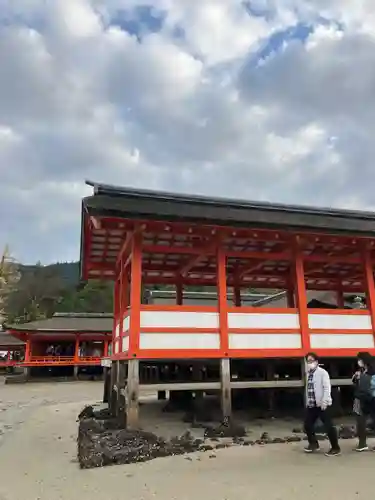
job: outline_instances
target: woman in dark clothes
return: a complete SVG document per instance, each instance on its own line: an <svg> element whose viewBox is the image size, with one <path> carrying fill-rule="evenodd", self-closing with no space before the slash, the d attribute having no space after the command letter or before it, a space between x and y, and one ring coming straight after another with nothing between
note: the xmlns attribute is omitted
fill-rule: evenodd
<svg viewBox="0 0 375 500"><path fill-rule="evenodd" d="M358 445L354 450L358 452L368 451L367 438L367 434L366 430L369 417L374 415L374 399L372 396L371 382L372 377L375 373L372 356L366 352L360 352L357 356L358 369L352 379L355 386L354 393L354 401L353 410L356 416L356 420L358 440Z"/></svg>

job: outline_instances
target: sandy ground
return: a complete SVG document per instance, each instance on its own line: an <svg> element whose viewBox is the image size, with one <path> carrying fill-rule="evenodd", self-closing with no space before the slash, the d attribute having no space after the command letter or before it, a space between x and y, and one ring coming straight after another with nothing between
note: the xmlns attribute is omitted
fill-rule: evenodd
<svg viewBox="0 0 375 500"><path fill-rule="evenodd" d="M76 416L84 404L100 401L103 384L86 382L50 384L36 384L5 386L0 379L0 500L83 500L95 498L137 500L159 499L164 500L238 500L289 500L337 497L341 500L367 499L372 496L374 489L373 473L375 460L375 453L353 454L351 449L355 443L350 441L342 441L343 456L335 458L327 458L321 455L307 456L301 453L301 443L245 447L234 447L206 453L197 453L186 456L162 458L146 463L83 471L79 469L76 460ZM160 431L174 433L185 428L184 424L176 422L175 418L169 415L164 423L157 422ZM144 427L149 429L155 419L155 405L150 410L147 405L142 407ZM257 438L258 430L275 430L278 424L270 424L270 429L264 423L253 431ZM278 433L290 432L290 423Z"/></svg>

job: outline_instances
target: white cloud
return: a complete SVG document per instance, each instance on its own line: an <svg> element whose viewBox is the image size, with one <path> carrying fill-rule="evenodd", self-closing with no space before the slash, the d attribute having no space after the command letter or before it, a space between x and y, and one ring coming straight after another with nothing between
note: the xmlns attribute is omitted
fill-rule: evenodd
<svg viewBox="0 0 375 500"><path fill-rule="evenodd" d="M151 3L145 20L145 0L24 0L15 1L0 0L0 155L1 209L0 246L9 242L19 259L28 261L78 258L81 197L86 193L85 178L104 182L207 194L288 202L355 207L373 207L372 181L373 175L375 109L372 92L375 87L375 17L371 1L337 0L254 0L245 6L241 0L158 0ZM286 37L281 50L272 36L291 27L298 34L299 27L309 24L311 32L306 41ZM141 37L126 30L130 18L142 24ZM146 29L152 15L163 19L161 30ZM272 56L257 64L258 51L267 47L273 50Z"/></svg>

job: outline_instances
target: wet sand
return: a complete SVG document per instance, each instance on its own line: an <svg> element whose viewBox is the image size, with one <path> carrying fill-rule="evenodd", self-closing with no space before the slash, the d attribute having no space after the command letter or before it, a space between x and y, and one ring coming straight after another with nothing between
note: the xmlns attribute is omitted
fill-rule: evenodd
<svg viewBox="0 0 375 500"><path fill-rule="evenodd" d="M343 456L335 458L327 458L322 455L306 456L301 451L302 443L260 446L233 447L212 452L202 452L184 456L161 458L146 463L89 470L80 470L76 461L77 414L84 405L100 401L102 394L102 383L87 382L35 384L4 386L0 378L0 500L92 500L93 496L110 500L124 499L129 500L214 500L289 500L337 497L341 500L368 499L374 493L373 471L375 463L375 453L353 454L351 450L355 441L342 441ZM149 428L155 424L159 427L154 432L176 433L188 427L169 414L165 422L156 422L155 407L148 411L146 405L142 408L144 427ZM274 434L280 424L274 423L262 424L261 429ZM292 423L287 423L280 433L290 430Z"/></svg>

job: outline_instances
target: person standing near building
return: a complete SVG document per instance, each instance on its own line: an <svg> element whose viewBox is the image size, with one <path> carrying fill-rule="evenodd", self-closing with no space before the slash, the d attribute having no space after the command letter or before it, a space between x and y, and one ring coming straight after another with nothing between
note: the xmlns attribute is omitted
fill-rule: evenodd
<svg viewBox="0 0 375 500"><path fill-rule="evenodd" d="M332 420L331 413L332 400L331 393L331 384L329 375L327 371L319 366L318 356L314 353L308 353L306 357L307 371L307 378L306 382L307 386L306 405L306 409L304 426L308 441L308 445L303 449L307 453L311 453L319 451L320 447L315 432L315 424L319 418L324 426L329 440L331 448L325 455L330 457L340 455L341 451L338 441L338 434Z"/></svg>
<svg viewBox="0 0 375 500"><path fill-rule="evenodd" d="M367 422L370 416L374 417L375 393L375 373L372 356L366 352L359 352L357 355L357 359L358 369L353 377L354 391L354 397L353 410L356 417L356 421L358 441L358 445L355 449L355 451L360 452L368 451L367 438Z"/></svg>

